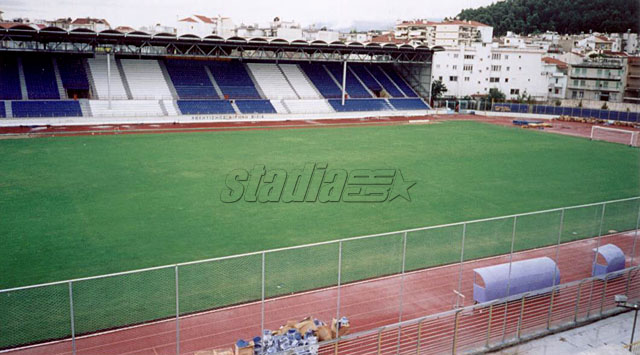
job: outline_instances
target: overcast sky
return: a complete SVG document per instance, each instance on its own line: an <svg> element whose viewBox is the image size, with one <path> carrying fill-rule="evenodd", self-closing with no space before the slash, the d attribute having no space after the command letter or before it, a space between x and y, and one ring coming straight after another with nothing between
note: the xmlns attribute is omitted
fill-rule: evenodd
<svg viewBox="0 0 640 355"><path fill-rule="evenodd" d="M391 23L398 19L429 18L442 18L448 16L455 16L463 8L482 6L490 4L493 0L346 0L288 0L278 1L260 0L134 0L0 0L0 11L5 11L4 18L25 17L40 19L50 19L64 17L96 17L108 19L112 26L129 25L136 27L158 23L173 25L178 17L193 14L201 14L211 16L221 15L231 17L235 23L266 23L278 15L283 20L295 20L305 26L314 23L330 24L334 28L350 27L354 23L370 22Z"/></svg>

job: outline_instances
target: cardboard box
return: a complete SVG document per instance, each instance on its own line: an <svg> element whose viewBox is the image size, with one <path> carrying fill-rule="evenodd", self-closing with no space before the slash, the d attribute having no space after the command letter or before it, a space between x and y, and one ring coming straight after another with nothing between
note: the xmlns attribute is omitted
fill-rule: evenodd
<svg viewBox="0 0 640 355"><path fill-rule="evenodd" d="M318 337L318 340L321 341L331 340L333 337L332 338L332 333L330 327L326 326L322 326L318 327L316 332Z"/></svg>
<svg viewBox="0 0 640 355"><path fill-rule="evenodd" d="M236 343L235 347L235 355L254 355L254 346L253 342L250 342L248 346L240 348L239 348Z"/></svg>

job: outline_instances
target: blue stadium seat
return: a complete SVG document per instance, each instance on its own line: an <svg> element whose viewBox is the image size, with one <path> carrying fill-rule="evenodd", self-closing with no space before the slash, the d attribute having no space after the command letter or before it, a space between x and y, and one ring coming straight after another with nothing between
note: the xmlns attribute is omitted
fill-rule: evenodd
<svg viewBox="0 0 640 355"><path fill-rule="evenodd" d="M0 58L0 99L7 100L18 100L22 99L17 61L14 56L6 55L3 54Z"/></svg>
<svg viewBox="0 0 640 355"><path fill-rule="evenodd" d="M270 102L269 100L235 100L235 103L239 109L243 114L264 113L277 113L277 112Z"/></svg>
<svg viewBox="0 0 640 355"><path fill-rule="evenodd" d="M406 99L398 98L392 98L388 99L389 103L397 110L428 110L431 108L424 101L418 98L404 98Z"/></svg>
<svg viewBox="0 0 640 355"><path fill-rule="evenodd" d="M182 114L234 114L236 113L233 107L229 101L225 100L178 100L177 103L180 110Z"/></svg>
<svg viewBox="0 0 640 355"><path fill-rule="evenodd" d="M371 98L372 96L367 90L353 74L348 69L346 77L346 91L349 97L354 98ZM342 83L343 69L343 65L339 63L326 63L325 66L341 85Z"/></svg>
<svg viewBox="0 0 640 355"><path fill-rule="evenodd" d="M371 65L369 66L362 66L371 73L374 78L381 84L386 92L393 97L406 97L382 71L379 66L375 65Z"/></svg>
<svg viewBox="0 0 640 355"><path fill-rule="evenodd" d="M25 55L22 59L23 68L28 95L28 99L60 99L52 59L48 56Z"/></svg>
<svg viewBox="0 0 640 355"><path fill-rule="evenodd" d="M411 97L418 97L418 96L414 90L406 83L404 79L402 79L400 75L396 73L396 71L390 66L387 66L383 67L385 71L388 75L397 85L404 93L406 96Z"/></svg>
<svg viewBox="0 0 640 355"><path fill-rule="evenodd" d="M222 62L212 62L207 63L218 86L227 99L261 99L260 95L257 90L253 81L246 70L244 65L240 62L236 61Z"/></svg>
<svg viewBox="0 0 640 355"><path fill-rule="evenodd" d="M299 65L300 67L318 90L325 98L340 98L342 93L340 88L334 81L327 72L322 64L312 63L303 63Z"/></svg>
<svg viewBox="0 0 640 355"><path fill-rule="evenodd" d="M354 63L348 65L351 70L356 74L365 85L368 88L375 93L381 91L382 87L374 78L365 67L363 64Z"/></svg>
<svg viewBox="0 0 640 355"><path fill-rule="evenodd" d="M2 118L6 117L6 114L5 105L4 101L0 101L0 118Z"/></svg>
<svg viewBox="0 0 640 355"><path fill-rule="evenodd" d="M391 111L394 109L383 99L351 99L345 100L345 104L343 107L340 99L330 99L329 102L336 112L342 112L365 111Z"/></svg>
<svg viewBox="0 0 640 355"><path fill-rule="evenodd" d="M70 100L57 100L53 101L12 101L11 105L13 117L82 117L82 111L79 102Z"/></svg>
<svg viewBox="0 0 640 355"><path fill-rule="evenodd" d="M55 58L56 60L64 89L79 90L89 90L90 86L85 68L82 62L82 58L73 56L63 56Z"/></svg>
<svg viewBox="0 0 640 355"><path fill-rule="evenodd" d="M206 72L202 61L188 60L178 60L170 59L166 61L166 67L178 95L182 99L217 99L221 98L217 94Z"/></svg>

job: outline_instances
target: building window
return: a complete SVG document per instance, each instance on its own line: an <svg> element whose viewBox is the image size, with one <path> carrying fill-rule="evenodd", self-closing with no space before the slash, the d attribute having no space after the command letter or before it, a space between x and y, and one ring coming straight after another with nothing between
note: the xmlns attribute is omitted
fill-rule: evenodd
<svg viewBox="0 0 640 355"><path fill-rule="evenodd" d="M464 71L472 71L473 69L473 65L464 65L463 68Z"/></svg>
<svg viewBox="0 0 640 355"><path fill-rule="evenodd" d="M450 76L449 79L449 81L456 82L457 82L458 78L457 76Z"/></svg>
<svg viewBox="0 0 640 355"><path fill-rule="evenodd" d="M509 78L505 78L504 82L507 83L505 82L509 82Z"/></svg>
<svg viewBox="0 0 640 355"><path fill-rule="evenodd" d="M474 55L466 55L465 54L464 59L474 59Z"/></svg>
<svg viewBox="0 0 640 355"><path fill-rule="evenodd" d="M458 58L459 55L458 54L454 54L454 58Z"/></svg>
<svg viewBox="0 0 640 355"><path fill-rule="evenodd" d="M500 80L500 78L498 77L491 77L489 81L492 83L498 83Z"/></svg>
<svg viewBox="0 0 640 355"><path fill-rule="evenodd" d="M442 81L443 79L442 75L441 77L440 75L438 80Z"/></svg>
<svg viewBox="0 0 640 355"><path fill-rule="evenodd" d="M586 81L585 80L581 80L580 82L580 86L586 86Z"/></svg>
<svg viewBox="0 0 640 355"><path fill-rule="evenodd" d="M499 65L492 65L491 67L491 71L501 71L501 66Z"/></svg>
<svg viewBox="0 0 640 355"><path fill-rule="evenodd" d="M557 88L555 88L554 92L555 94L559 94L559 89Z"/></svg>
<svg viewBox="0 0 640 355"><path fill-rule="evenodd" d="M509 56L507 55L505 55L505 60L508 60L509 58Z"/></svg>
<svg viewBox="0 0 640 355"><path fill-rule="evenodd" d="M457 65L453 65L452 68L453 70L457 70Z"/></svg>
<svg viewBox="0 0 640 355"><path fill-rule="evenodd" d="M577 97L577 93L576 91L572 91L572 99L576 99Z"/></svg>
<svg viewBox="0 0 640 355"><path fill-rule="evenodd" d="M579 98L584 98L584 91L579 91L579 96L578 94Z"/></svg>
<svg viewBox="0 0 640 355"><path fill-rule="evenodd" d="M501 58L501 54L499 53L493 53L491 59L494 60L500 60Z"/></svg>
<svg viewBox="0 0 640 355"><path fill-rule="evenodd" d="M469 77L465 77L464 80L466 82L470 81L470 78Z"/></svg>
<svg viewBox="0 0 640 355"><path fill-rule="evenodd" d="M511 95L519 95L519 89L511 89L510 92Z"/></svg>

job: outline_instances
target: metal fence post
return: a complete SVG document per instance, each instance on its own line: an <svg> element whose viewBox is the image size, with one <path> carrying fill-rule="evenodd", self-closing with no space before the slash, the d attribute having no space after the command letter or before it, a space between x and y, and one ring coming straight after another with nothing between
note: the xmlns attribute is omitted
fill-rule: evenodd
<svg viewBox="0 0 640 355"><path fill-rule="evenodd" d="M463 227L461 242L460 264L459 269L458 291L459 294L461 292L462 280L463 270L464 254L465 244L466 234L466 230L467 224L465 223L464 222ZM456 308L460 307L459 306L459 295L460 294L456 295Z"/></svg>
<svg viewBox="0 0 640 355"><path fill-rule="evenodd" d="M176 354L179 355L180 353L180 335L179 314L180 314L179 307L179 272L178 265L175 265L175 286L176 308Z"/></svg>
<svg viewBox="0 0 640 355"><path fill-rule="evenodd" d="M551 327L551 320L553 308L554 301L555 297L556 290L555 286L552 290L549 308L547 319L547 329L548 331Z"/></svg>
<svg viewBox="0 0 640 355"><path fill-rule="evenodd" d="M603 289L601 301L600 310L600 316L602 316L607 289L607 284L608 278L605 276L604 284Z"/></svg>
<svg viewBox="0 0 640 355"><path fill-rule="evenodd" d="M337 292L337 302L336 319L339 320L340 318L340 312L341 284L341 279L342 257L342 252L343 242L339 241L338 259Z"/></svg>
<svg viewBox="0 0 640 355"><path fill-rule="evenodd" d="M583 282L581 281L578 286L577 294L576 299L575 309L574 314L574 323L577 323L577 319L579 310L579 304L581 296L581 291Z"/></svg>
<svg viewBox="0 0 640 355"><path fill-rule="evenodd" d="M399 302L399 314L398 323L402 323L403 309L404 283L405 266L406 256L407 232L404 232L403 237L403 249L402 253L401 274L401 284ZM398 354L400 351L400 344L402 328L399 324L398 328L397 351Z"/></svg>
<svg viewBox="0 0 640 355"><path fill-rule="evenodd" d="M455 314L454 329L453 339L452 348L452 354L456 355L457 341L458 332L459 320L459 316L461 312L459 309Z"/></svg>
<svg viewBox="0 0 640 355"><path fill-rule="evenodd" d="M521 299L521 308L517 325L517 339L520 339L521 335L523 319L525 306L525 300L526 294L524 294Z"/></svg>
<svg viewBox="0 0 640 355"><path fill-rule="evenodd" d="M597 261L597 257L600 245L601 238L602 234L602 229L603 223L606 207L606 202L602 204L602 209L599 229L597 241L596 250L594 254L593 262L591 266L591 271L593 272L594 267ZM588 303L587 316L586 314L587 319L589 318L591 309L591 305L593 293L594 282L592 281L591 283L589 299Z"/></svg>
<svg viewBox="0 0 640 355"><path fill-rule="evenodd" d="M265 252L262 252L261 270L261 327L260 332L262 333L265 328L265 273Z"/></svg>
<svg viewBox="0 0 640 355"><path fill-rule="evenodd" d="M557 266L559 263L559 252L561 241L562 234L564 226L564 221L565 211L564 207L561 211L560 221L560 225L558 234L558 238L556 247L556 251L555 260ZM553 285L554 287L556 284L556 280L557 272L558 268L556 267L554 270Z"/></svg>
<svg viewBox="0 0 640 355"><path fill-rule="evenodd" d="M489 307L488 321L487 326L487 334L486 338L485 347L487 348L489 347L491 332L492 324L493 308L494 304L491 304Z"/></svg>
<svg viewBox="0 0 640 355"><path fill-rule="evenodd" d="M74 309L73 298L73 290L72 281L69 281L68 285L69 293L70 316L71 335L72 341L72 354L75 355L76 353L75 329Z"/></svg>
<svg viewBox="0 0 640 355"><path fill-rule="evenodd" d="M419 355L420 353L421 339L422 327L424 319L423 319L418 323L417 340L416 355Z"/></svg>

